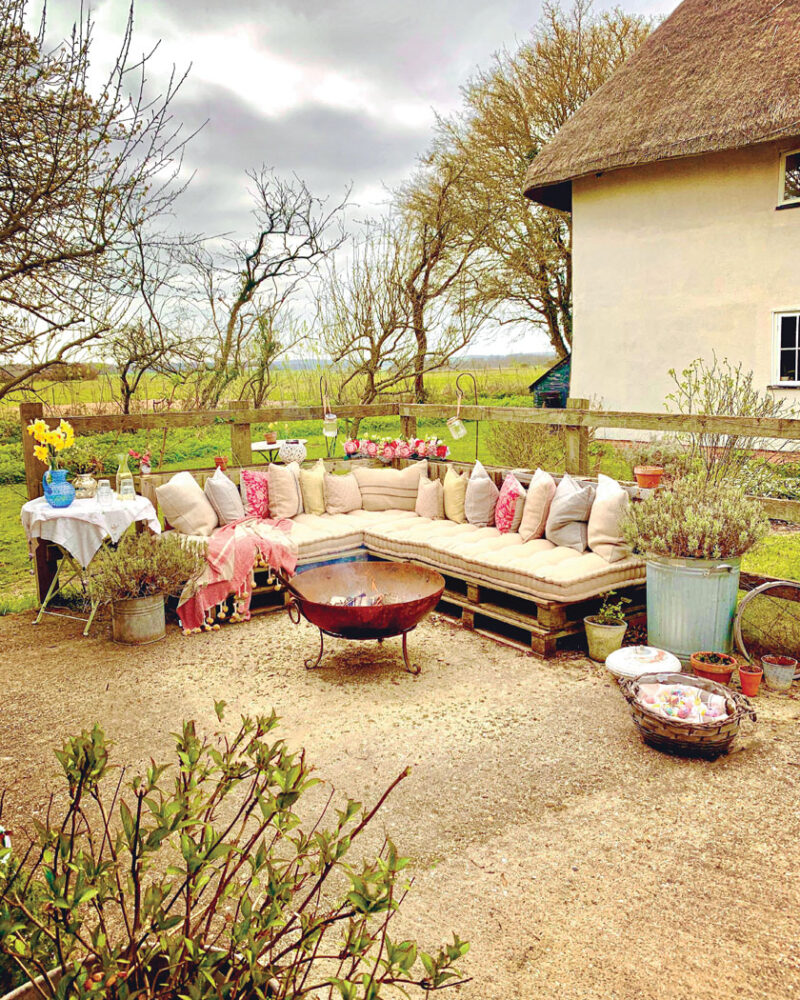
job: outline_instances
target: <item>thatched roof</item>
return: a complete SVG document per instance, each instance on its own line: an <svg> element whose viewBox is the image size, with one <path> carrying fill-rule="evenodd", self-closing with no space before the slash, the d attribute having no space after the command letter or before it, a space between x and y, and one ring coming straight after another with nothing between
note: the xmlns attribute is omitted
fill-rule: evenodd
<svg viewBox="0 0 800 1000"><path fill-rule="evenodd" d="M580 176L657 161L743 147L772 140L800 137L800 0L685 0L605 84L594 93L532 162L525 180L525 194L534 201L568 210L571 206L571 181Z"/></svg>

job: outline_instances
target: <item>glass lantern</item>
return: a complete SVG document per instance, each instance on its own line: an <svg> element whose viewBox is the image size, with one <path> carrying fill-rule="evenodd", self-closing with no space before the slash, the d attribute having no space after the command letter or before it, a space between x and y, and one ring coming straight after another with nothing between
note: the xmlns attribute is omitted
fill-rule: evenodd
<svg viewBox="0 0 800 1000"><path fill-rule="evenodd" d="M335 438L338 434L338 418L336 414L330 413L325 413L323 421L323 435L327 438Z"/></svg>
<svg viewBox="0 0 800 1000"><path fill-rule="evenodd" d="M447 427L452 437L457 440L464 437L467 432L465 425L459 416L453 416L447 420Z"/></svg>

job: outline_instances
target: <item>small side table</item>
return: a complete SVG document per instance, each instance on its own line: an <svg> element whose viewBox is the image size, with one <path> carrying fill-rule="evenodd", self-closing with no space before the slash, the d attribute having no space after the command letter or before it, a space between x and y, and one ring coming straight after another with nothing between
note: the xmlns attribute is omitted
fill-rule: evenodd
<svg viewBox="0 0 800 1000"><path fill-rule="evenodd" d="M161 528L155 509L148 499L138 496L134 500L126 501L115 500L109 507L101 507L95 499L76 500L67 508L52 508L43 497L29 501L22 507L21 518L29 543L50 542L59 549L60 557L56 571L47 593L42 601L34 624L39 624L45 614L85 621L84 636L88 635L99 605L99 601L90 601L89 619L63 612L48 610L49 605L65 587L77 579L85 586L88 569L93 558L104 545L117 542L131 525L139 521L145 522L151 531L160 535ZM65 566L70 570L69 578L64 581L62 572Z"/></svg>
<svg viewBox="0 0 800 1000"><path fill-rule="evenodd" d="M259 455L269 464L277 461L280 448L285 443L285 439L279 439L274 443L269 443L265 441L255 442L251 443L251 451ZM297 439L303 445L307 444L307 439Z"/></svg>

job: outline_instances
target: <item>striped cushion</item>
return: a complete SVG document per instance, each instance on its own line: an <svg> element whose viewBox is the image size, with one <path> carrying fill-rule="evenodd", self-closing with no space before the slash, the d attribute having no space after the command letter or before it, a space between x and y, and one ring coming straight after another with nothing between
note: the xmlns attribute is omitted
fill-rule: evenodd
<svg viewBox="0 0 800 1000"><path fill-rule="evenodd" d="M363 509L369 511L398 510L415 510L420 478L427 475L428 468L427 461L419 461L402 470L357 468L354 473L358 482L362 498Z"/></svg>

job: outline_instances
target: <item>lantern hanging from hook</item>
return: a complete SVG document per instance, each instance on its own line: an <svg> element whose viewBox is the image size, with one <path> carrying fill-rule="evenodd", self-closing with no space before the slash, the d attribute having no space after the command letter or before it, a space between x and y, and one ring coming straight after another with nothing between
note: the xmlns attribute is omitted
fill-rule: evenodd
<svg viewBox="0 0 800 1000"><path fill-rule="evenodd" d="M335 455L336 442L338 437L338 418L336 414L331 412L328 393L329 393L327 380L323 374L319 379L320 399L322 408L323 422L323 434L326 450L326 457L331 458Z"/></svg>
<svg viewBox="0 0 800 1000"><path fill-rule="evenodd" d="M477 383L474 374L470 372L461 372L456 379L457 401L456 414L447 420L447 426L451 436L455 439L463 438L467 432L460 415L462 402L465 394L460 384L462 379L469 378L472 382L474 405L478 405ZM477 462L479 445L479 421L475 420L475 459Z"/></svg>

